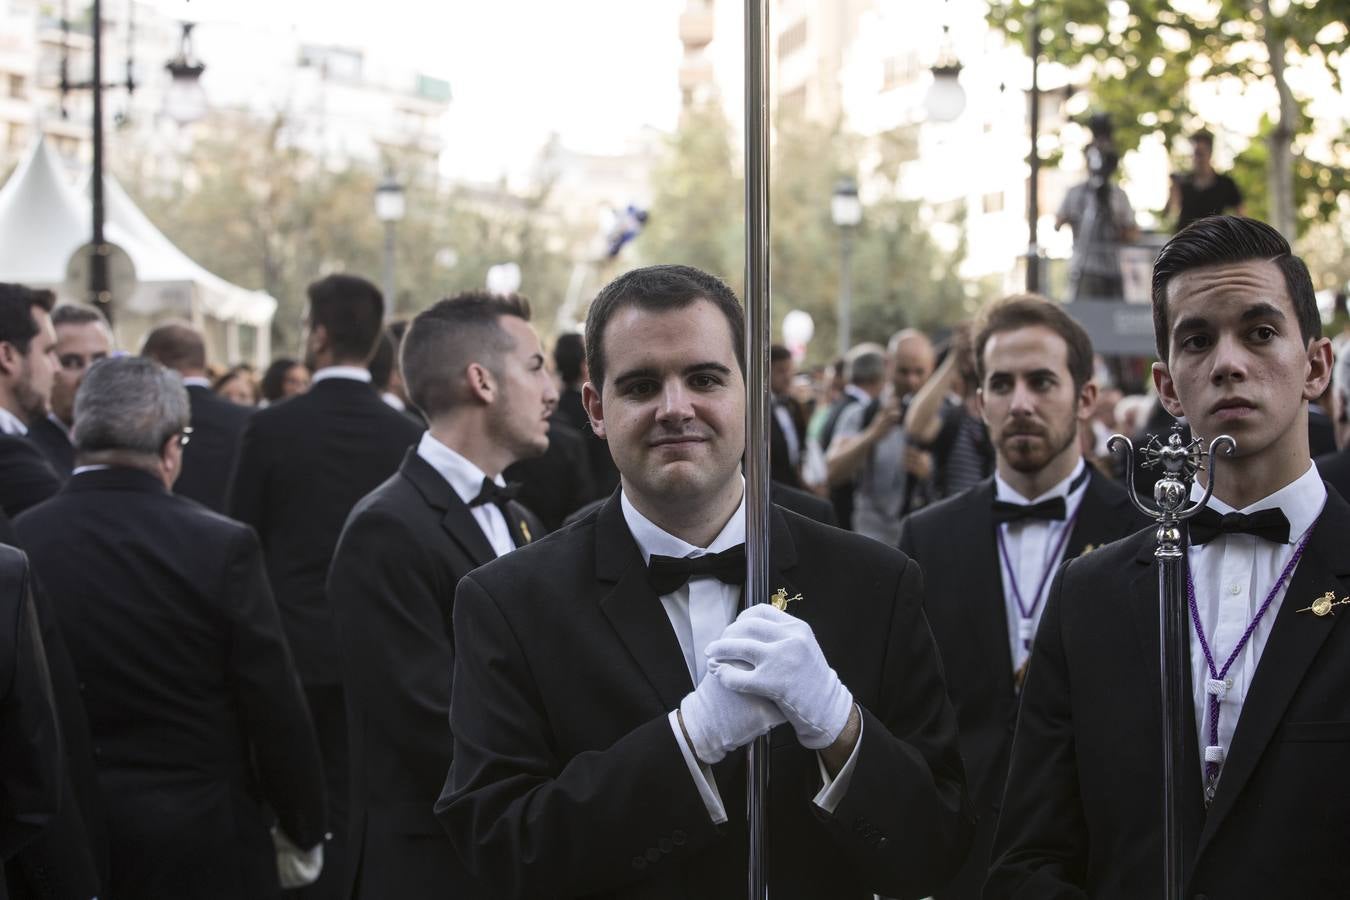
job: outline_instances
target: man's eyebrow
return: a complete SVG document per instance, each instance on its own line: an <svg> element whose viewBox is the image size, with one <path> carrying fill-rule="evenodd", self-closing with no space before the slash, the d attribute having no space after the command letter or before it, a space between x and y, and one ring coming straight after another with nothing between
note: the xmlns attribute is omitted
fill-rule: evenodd
<svg viewBox="0 0 1350 900"><path fill-rule="evenodd" d="M655 378L658 374L654 368L648 367L643 367L628 371L615 377L615 382L616 388L627 382L641 378Z"/></svg>
<svg viewBox="0 0 1350 900"><path fill-rule="evenodd" d="M682 370L682 375L686 377L699 372L713 371L728 376L731 372L729 367L719 362L713 361L702 361L685 366ZM660 371L654 367L640 367L623 373L615 378L616 387L620 386L626 382L641 378L647 378L660 379Z"/></svg>
<svg viewBox="0 0 1350 900"><path fill-rule="evenodd" d="M703 371L714 371L720 374L729 375L731 372L730 368L721 363L713 361L707 361L693 364L684 368L683 374L687 376L693 374Z"/></svg>
<svg viewBox="0 0 1350 900"><path fill-rule="evenodd" d="M1176 322L1173 327L1173 332L1186 332L1203 330L1210 327L1210 323L1208 319L1202 316L1194 315L1183 317Z"/></svg>
<svg viewBox="0 0 1350 900"><path fill-rule="evenodd" d="M1268 319L1282 322L1285 318L1284 313L1276 306L1267 302L1259 302L1244 310L1240 318L1244 322L1261 319Z"/></svg>
<svg viewBox="0 0 1350 900"><path fill-rule="evenodd" d="M987 378L992 379L1001 377L1006 378L1013 377L1018 374L1022 374L1026 377L1058 377L1058 374L1052 369L1043 367L1022 373L1005 370L992 370L988 373Z"/></svg>

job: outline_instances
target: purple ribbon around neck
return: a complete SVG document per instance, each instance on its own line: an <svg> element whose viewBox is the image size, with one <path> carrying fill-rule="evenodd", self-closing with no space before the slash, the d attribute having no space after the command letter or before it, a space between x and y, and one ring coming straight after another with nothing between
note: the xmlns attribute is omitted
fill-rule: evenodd
<svg viewBox="0 0 1350 900"><path fill-rule="evenodd" d="M1301 539L1292 556L1221 668L1217 668L1215 658L1200 619L1194 583L1188 564L1187 571L1187 589L1189 609L1194 629L1201 645L1211 682L1225 682L1230 669L1243 650L1274 600L1294 571L1309 542L1313 526L1310 526ZM1219 747L1218 733L1221 696L1207 687L1208 702L1207 708L1209 747ZM1206 803L1212 802L1223 763L1217 759L1210 759L1207 754L1204 765Z"/></svg>
<svg viewBox="0 0 1350 900"><path fill-rule="evenodd" d="M1052 552L1048 558L1029 608L1024 599L1006 547L1004 533L1006 526L996 526L996 534L1001 557L1022 621L1032 622L1040 605L1050 576L1056 566L1075 524L1078 510L1066 521ZM1025 635L1022 639L1024 649L1030 649L1031 637Z"/></svg>

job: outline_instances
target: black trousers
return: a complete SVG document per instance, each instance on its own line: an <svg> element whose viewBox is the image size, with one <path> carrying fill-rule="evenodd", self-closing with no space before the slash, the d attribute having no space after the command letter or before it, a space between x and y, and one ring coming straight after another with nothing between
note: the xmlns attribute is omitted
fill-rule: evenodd
<svg viewBox="0 0 1350 900"><path fill-rule="evenodd" d="M312 885L282 893L287 900L339 900L345 895L349 861L347 857L349 800L348 791L350 773L345 695L341 684L305 684L304 689L309 706L323 763L328 814L328 830L330 837L325 841L323 869L320 878Z"/></svg>

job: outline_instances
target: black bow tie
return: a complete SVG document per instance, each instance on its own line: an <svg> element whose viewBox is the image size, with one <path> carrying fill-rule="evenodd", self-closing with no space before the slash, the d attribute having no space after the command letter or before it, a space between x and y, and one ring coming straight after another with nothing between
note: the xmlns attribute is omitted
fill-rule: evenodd
<svg viewBox="0 0 1350 900"><path fill-rule="evenodd" d="M1066 504L1063 497L1056 497L1032 504L1021 504L995 499L992 509L994 522L998 524L1014 523L1030 519L1051 520L1063 520L1066 516Z"/></svg>
<svg viewBox="0 0 1350 900"><path fill-rule="evenodd" d="M469 503L470 508L489 503L496 504L500 508L504 508L509 501L516 499L521 486L517 483L511 483L504 486L499 485L490 479L484 478L479 494Z"/></svg>
<svg viewBox="0 0 1350 900"><path fill-rule="evenodd" d="M1290 525L1286 516L1279 508L1264 509L1251 514L1233 513L1221 514L1209 507L1204 507L1188 523L1191 544L1204 544L1223 534L1250 534L1275 543L1288 544L1289 540Z"/></svg>
<svg viewBox="0 0 1350 900"><path fill-rule="evenodd" d="M652 555L648 564L648 581L659 597L672 593L686 584L693 577L714 577L728 584L743 585L746 574L746 559L743 543L722 552L690 558L680 558Z"/></svg>

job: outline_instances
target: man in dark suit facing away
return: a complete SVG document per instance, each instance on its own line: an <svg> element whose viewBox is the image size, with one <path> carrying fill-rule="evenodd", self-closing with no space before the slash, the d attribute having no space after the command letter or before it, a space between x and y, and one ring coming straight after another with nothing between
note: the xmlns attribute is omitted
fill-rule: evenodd
<svg viewBox="0 0 1350 900"><path fill-rule="evenodd" d="M30 424L46 416L56 367L55 334L50 315L55 300L51 292L35 290L19 284L0 283L0 508L12 517L55 494L60 489L61 479L30 435Z"/></svg>
<svg viewBox="0 0 1350 900"><path fill-rule="evenodd" d="M377 289L363 278L334 274L310 285L305 337L306 363L314 374L310 391L253 414L243 434L228 496L227 513L258 530L269 577L306 692L324 760L332 834L323 877L303 893L304 900L328 900L337 896L346 861L342 855L346 832L347 728L340 664L325 580L343 524L355 503L396 472L407 449L418 441L422 429L383 402L371 386L367 364L381 330L385 302Z"/></svg>
<svg viewBox="0 0 1350 900"><path fill-rule="evenodd" d="M558 398L523 298L468 292L438 303L415 317L402 346L402 371L413 403L430 423L417 446L408 451L398 472L356 505L343 531L329 575L328 593L336 621L346 691L352 764L351 824L352 898L465 898L450 886L464 881L456 853L432 812L452 756L449 714L453 643L451 627L454 591L462 575L543 535L541 523L509 496L502 472L511 462L543 453L549 439L548 414Z"/></svg>
<svg viewBox="0 0 1350 900"><path fill-rule="evenodd" d="M244 900L279 896L278 846L318 863L325 826L322 771L311 722L252 530L169 493L179 469L190 404L178 376L147 359L124 358L100 361L88 371L76 399L77 468L61 494L16 519L16 529L51 600L75 666L89 720L110 842L108 896L161 900Z"/></svg>
<svg viewBox="0 0 1350 900"><path fill-rule="evenodd" d="M191 442L184 448L182 473L173 486L174 492L197 501L213 511L225 512L226 491L243 430L251 413L249 408L226 400L215 393L206 374L206 346L201 333L184 322L170 322L157 327L148 334L140 353L179 373L187 389L191 405Z"/></svg>
<svg viewBox="0 0 1350 900"><path fill-rule="evenodd" d="M64 482L74 468L74 448L72 438L74 398L84 373L93 363L110 355L113 348L112 333L105 317L97 308L83 304L65 303L55 307L51 314L56 340L54 351L57 361L47 414L30 420L30 435Z"/></svg>
<svg viewBox="0 0 1350 900"><path fill-rule="evenodd" d="M595 515L466 575L460 582L454 607L455 659L450 722L455 754L437 810L463 860L493 898L725 898L743 896L747 863L744 745L769 730L772 766L768 800L769 879L776 898L921 898L944 881L964 857L970 825L952 712L923 610L919 568L893 548L773 508L770 582L792 600L789 613L761 603L736 616L744 570L744 314L732 291L715 277L685 266L657 266L625 273L601 291L588 312L586 404L621 470L621 488Z"/></svg>
<svg viewBox="0 0 1350 900"><path fill-rule="evenodd" d="M1004 788L1021 683L1052 575L1060 563L1130 534L1146 524L1121 487L1095 471L1083 459L1077 434L1090 420L1098 392L1092 377L1093 348L1087 333L1055 303L1034 295L1019 295L994 304L980 319L974 340L981 412L994 442L996 475L959 494L912 514L903 521L899 547L923 566L927 613L943 660L948 689L959 720L962 755L979 820L970 856L954 881L936 893L941 900L977 900L989 866L992 842Z"/></svg>

